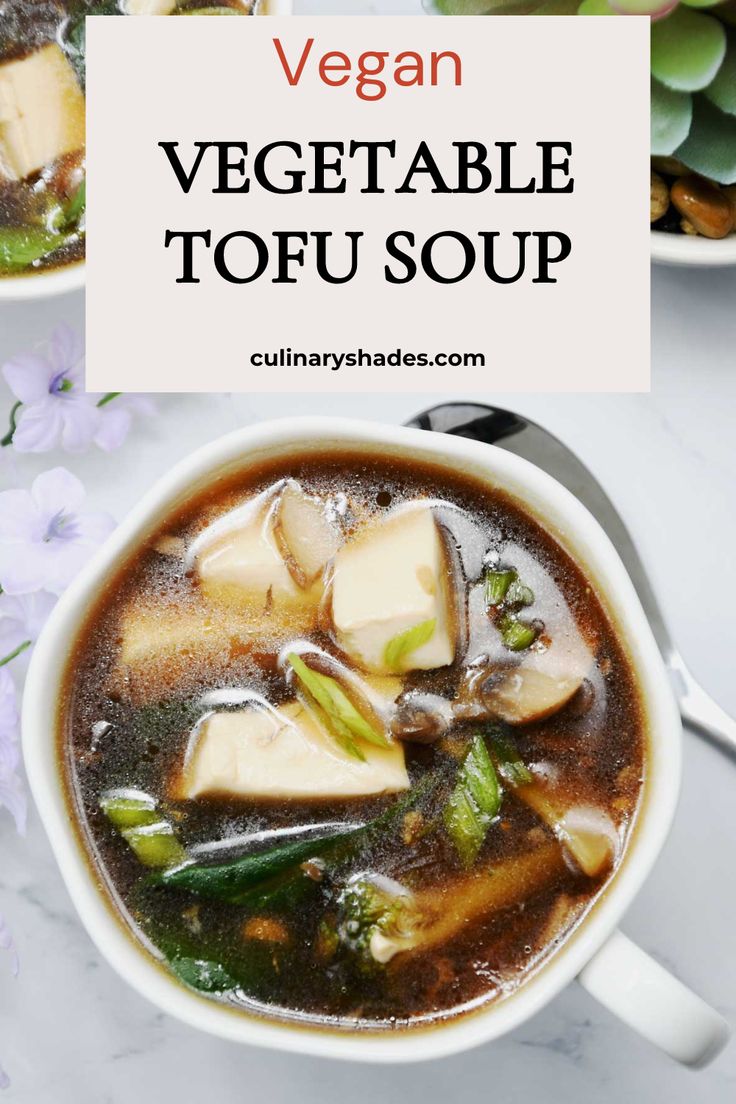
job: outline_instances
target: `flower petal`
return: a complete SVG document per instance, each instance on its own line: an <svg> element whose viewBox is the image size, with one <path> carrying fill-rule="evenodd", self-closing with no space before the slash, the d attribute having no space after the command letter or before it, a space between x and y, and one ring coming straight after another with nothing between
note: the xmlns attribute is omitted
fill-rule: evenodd
<svg viewBox="0 0 736 1104"><path fill-rule="evenodd" d="M101 417L94 440L98 447L108 452L116 449L123 444L129 432L132 422L132 416L129 410L119 407L111 409L106 406L99 410Z"/></svg>
<svg viewBox="0 0 736 1104"><path fill-rule="evenodd" d="M82 453L88 450L93 442L100 423L100 412L94 403L86 395L81 395L73 400L60 400L62 407L63 429L61 439L62 447L69 453Z"/></svg>
<svg viewBox="0 0 736 1104"><path fill-rule="evenodd" d="M47 394L44 399L21 410L17 423L12 443L15 450L22 453L39 453L50 451L59 445L63 427L61 405L59 400Z"/></svg>
<svg viewBox="0 0 736 1104"><path fill-rule="evenodd" d="M80 334L63 322L54 331L48 341L48 352L54 375L64 373L78 379L80 375L80 366L83 371L84 347Z"/></svg>
<svg viewBox="0 0 736 1104"><path fill-rule="evenodd" d="M45 358L38 354L28 353L18 355L4 364L2 370L6 382L17 399L25 404L35 403L48 395L50 381L53 375L53 368Z"/></svg>
<svg viewBox="0 0 736 1104"><path fill-rule="evenodd" d="M0 543L29 541L35 539L38 532L38 511L31 495L28 491L20 489L12 489L0 493Z"/></svg>
<svg viewBox="0 0 736 1104"><path fill-rule="evenodd" d="M58 467L42 473L34 480L31 490L32 497L44 519L49 521L61 510L68 514L77 510L84 500L86 491L80 480L65 468Z"/></svg>

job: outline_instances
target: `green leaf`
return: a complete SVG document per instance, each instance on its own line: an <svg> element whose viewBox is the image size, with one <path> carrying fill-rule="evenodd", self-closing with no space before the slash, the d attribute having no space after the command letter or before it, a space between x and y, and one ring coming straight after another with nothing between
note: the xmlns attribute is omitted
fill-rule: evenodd
<svg viewBox="0 0 736 1104"><path fill-rule="evenodd" d="M712 82L719 70L726 52L726 36L724 27L718 20L709 15L684 8L678 8L668 17L652 24L651 31L651 70L653 75L669 88L684 91L694 91L701 90Z"/></svg>
<svg viewBox="0 0 736 1104"><path fill-rule="evenodd" d="M693 120L688 138L673 154L694 171L721 184L736 184L736 118L721 111L702 96L695 96L693 103Z"/></svg>
<svg viewBox="0 0 736 1104"><path fill-rule="evenodd" d="M270 848L222 863L195 861L173 870L160 872L150 876L149 881L153 884L191 892L200 897L237 904L253 903L255 891L264 891L258 902L259 906L265 903L274 904L274 893L279 895L278 904L289 903L298 898L300 886L313 889L319 885L300 871L301 863L317 857L334 863L352 855L360 846L378 837L423 796L427 788L420 783L371 822L340 831L295 842L279 843Z"/></svg>
<svg viewBox="0 0 736 1104"><path fill-rule="evenodd" d="M68 202L64 211L65 226L70 227L76 224L79 220L86 207L86 179L83 179L71 198Z"/></svg>
<svg viewBox="0 0 736 1104"><path fill-rule="evenodd" d="M4 227L0 229L0 270L16 270L25 268L52 253L66 243L68 236L39 227L27 227L23 228Z"/></svg>
<svg viewBox="0 0 736 1104"><path fill-rule="evenodd" d="M708 8L716 6L720 4L722 0L680 0L685 6L698 9L701 8Z"/></svg>
<svg viewBox="0 0 736 1104"><path fill-rule="evenodd" d="M403 663L405 659L429 641L433 635L436 627L436 619L433 618L420 623L395 636L387 643L384 654L384 662L392 671L399 672L403 671Z"/></svg>
<svg viewBox="0 0 736 1104"><path fill-rule="evenodd" d="M335 679L312 669L295 653L290 653L287 658L301 684L323 713L326 724L350 753L359 758L364 758L363 753L356 747L353 737L360 738L377 746L386 747L390 744L385 734L377 729L360 713Z"/></svg>
<svg viewBox="0 0 736 1104"><path fill-rule="evenodd" d="M180 956L168 959L168 964L174 974L186 985L199 991L209 993L230 991L237 988L237 982L220 963L191 957Z"/></svg>
<svg viewBox="0 0 736 1104"><path fill-rule="evenodd" d="M599 16L604 15L609 16L618 14L610 7L606 0L583 0L578 9L578 14L589 16Z"/></svg>
<svg viewBox="0 0 736 1104"><path fill-rule="evenodd" d="M463 863L467 868L475 861L490 825L500 808L502 793L498 778L482 735L475 737L459 771L454 789L443 812L444 823Z"/></svg>
<svg viewBox="0 0 736 1104"><path fill-rule="evenodd" d="M692 98L689 92L679 92L669 88L652 78L651 83L651 127L650 150L653 155L669 156L686 138L690 129L692 117Z"/></svg>
<svg viewBox="0 0 736 1104"><path fill-rule="evenodd" d="M727 114L736 115L736 32L730 30L727 34L727 48L724 60L716 76L712 82L704 91L705 96L717 107Z"/></svg>

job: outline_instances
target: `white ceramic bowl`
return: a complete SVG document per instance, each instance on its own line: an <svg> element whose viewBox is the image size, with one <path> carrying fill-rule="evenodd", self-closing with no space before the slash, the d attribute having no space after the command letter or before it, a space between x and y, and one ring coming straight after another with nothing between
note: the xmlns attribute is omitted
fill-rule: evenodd
<svg viewBox="0 0 736 1104"><path fill-rule="evenodd" d="M160 1008L192 1025L228 1039L324 1056L389 1062L436 1058L495 1038L524 1022L577 976L596 995L638 1029L684 1062L701 1063L718 1050L728 1034L721 1018L615 929L649 872L667 834L677 798L680 775L681 724L664 667L636 593L613 546L594 518L565 488L535 466L506 451L474 441L411 429L338 419L299 418L264 423L239 430L201 448L162 477L120 525L94 559L61 598L37 644L23 699L23 748L32 791L72 899L94 942L121 975ZM86 613L118 566L161 524L166 515L225 471L242 469L267 458L345 449L438 462L502 488L521 500L584 568L627 642L643 695L650 746L643 804L624 858L611 883L570 940L510 998L432 1028L385 1032L319 1030L297 1022L275 1022L236 1012L184 988L149 956L124 928L91 871L69 816L54 732L65 668Z"/></svg>
<svg viewBox="0 0 736 1104"><path fill-rule="evenodd" d="M44 271L19 277L0 277L0 302L51 298L57 295L82 289L85 285L85 272L86 268L84 260L61 268ZM260 14L271 15L291 15L293 11L293 0L263 0L265 10Z"/></svg>
<svg viewBox="0 0 736 1104"><path fill-rule="evenodd" d="M669 265L696 267L718 267L736 265L736 232L720 240L713 240L700 236L667 233L655 230L651 231L651 257L654 262Z"/></svg>

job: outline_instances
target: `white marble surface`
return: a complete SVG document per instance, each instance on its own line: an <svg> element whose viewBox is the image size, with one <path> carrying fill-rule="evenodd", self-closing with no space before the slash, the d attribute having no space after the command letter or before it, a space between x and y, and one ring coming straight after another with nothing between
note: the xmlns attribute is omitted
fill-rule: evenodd
<svg viewBox="0 0 736 1104"><path fill-rule="evenodd" d="M736 1098L736 1043L704 1072L685 1071L649 1047L573 986L527 1025L499 1042L465 1055L416 1067L377 1068L278 1055L210 1039L159 1014L112 972L84 933L60 879L38 819L32 810L27 839L17 839L7 815L0 816L0 907L15 934L21 960L21 976L13 982L0 957L0 1056L13 1081L5 1098L25 1104L141 1104L259 1101L373 1104L377 1101L441 1104L449 1099L615 1104L665 1099L671 1104L722 1104ZM574 447L605 484L637 538L684 655L710 692L736 714L733 644L736 619L736 456L733 421L736 402L736 273L657 271L653 281L653 391L651 396L497 396L503 403L540 420ZM736 1023L736 886L732 853L736 834L736 765L686 733L683 795L672 834L652 876L625 920L625 930ZM121 518L155 476L192 447L245 422L291 413L317 412L402 421L436 396L164 397L158 419L137 428L121 454L95 454L68 462L85 480L94 503ZM0 306L0 361L46 336L58 319L82 326L82 296L72 296L45 304ZM310 0L300 10L413 11L415 3ZM18 472L24 481L49 464L49 457L22 461ZM0 423L11 401L0 384ZM626 324L611 303L611 325Z"/></svg>

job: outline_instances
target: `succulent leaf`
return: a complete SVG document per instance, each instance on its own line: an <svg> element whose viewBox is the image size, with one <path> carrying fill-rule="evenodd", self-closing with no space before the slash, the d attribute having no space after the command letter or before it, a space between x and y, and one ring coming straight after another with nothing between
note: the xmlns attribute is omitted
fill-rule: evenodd
<svg viewBox="0 0 736 1104"><path fill-rule="evenodd" d="M609 15L613 15L617 14L606 0L583 0L578 9L578 14L590 16Z"/></svg>
<svg viewBox="0 0 736 1104"><path fill-rule="evenodd" d="M721 184L736 183L736 117L726 114L716 107L703 94L693 98L693 116L689 136L675 152L675 156L694 171Z"/></svg>
<svg viewBox="0 0 736 1104"><path fill-rule="evenodd" d="M736 31L728 31L727 36L727 48L724 60L714 80L707 88L704 93L711 102L722 111L730 115L736 115Z"/></svg>
<svg viewBox="0 0 736 1104"><path fill-rule="evenodd" d="M692 117L692 98L690 93L674 91L652 78L651 85L651 154L669 156L685 141L690 130Z"/></svg>
<svg viewBox="0 0 736 1104"><path fill-rule="evenodd" d="M698 9L701 8L708 8L716 6L720 4L722 0L680 0L685 6Z"/></svg>
<svg viewBox="0 0 736 1104"><path fill-rule="evenodd" d="M677 6L678 0L611 0L611 6L615 13L627 15L649 15L655 18L660 18L670 12Z"/></svg>
<svg viewBox="0 0 736 1104"><path fill-rule="evenodd" d="M679 8L667 18L651 25L651 71L656 78L670 88L683 91L699 91L711 83L718 72L726 53L726 34L723 25L711 16L685 8Z"/></svg>

